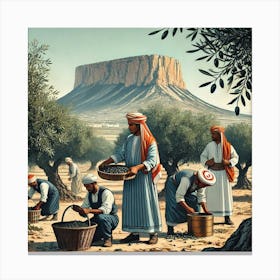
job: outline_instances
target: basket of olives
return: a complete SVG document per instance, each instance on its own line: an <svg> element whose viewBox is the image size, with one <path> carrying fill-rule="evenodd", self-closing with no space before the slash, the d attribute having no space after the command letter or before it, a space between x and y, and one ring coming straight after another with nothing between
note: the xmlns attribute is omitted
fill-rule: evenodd
<svg viewBox="0 0 280 280"><path fill-rule="evenodd" d="M97 172L98 170L98 175L102 178L108 180L118 181L125 180L129 180L135 178L136 175L130 176L128 176L129 167L128 167L124 165L112 164L101 167L99 166Z"/></svg>

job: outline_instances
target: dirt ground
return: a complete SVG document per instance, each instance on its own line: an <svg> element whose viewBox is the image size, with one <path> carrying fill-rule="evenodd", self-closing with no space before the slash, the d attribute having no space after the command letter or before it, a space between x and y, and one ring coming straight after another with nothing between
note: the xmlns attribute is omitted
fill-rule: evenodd
<svg viewBox="0 0 280 280"><path fill-rule="evenodd" d="M165 203L164 199L160 199L160 208L163 228L160 234L158 243L154 245L149 245L145 243L149 239L149 235L141 234L139 243L125 244L120 244L119 240L125 237L128 233L121 230L121 223L122 185L122 181L107 181L100 178L99 184L111 189L114 194L119 209L118 214L120 221L117 228L113 231L113 246L108 248L103 247L98 244L80 252L87 253L98 252L96 253L117 252L200 252L203 248L210 247L222 247L226 241L238 227L242 221L252 216L252 190L237 190L233 189L233 202L234 212L232 218L234 225L227 225L223 224L223 217L214 217L213 235L206 237L195 237L187 234L188 228L187 223L180 224L175 227L175 231L178 235L173 238L167 238L167 228L164 217L165 209ZM57 241L52 227L53 221L39 221L36 223L30 224L28 232L28 250L30 254L35 254L39 252L50 253L61 252L65 252L58 247ZM76 220L80 221L85 220L70 208L65 212L64 221L71 221ZM82 201L72 202L65 202L61 201L58 216L58 222L60 222L65 209L70 205L74 204L81 205ZM64 182L70 187L70 183L67 179L67 166L61 166L59 170L60 175ZM40 178L46 178L42 170L38 168L34 168L29 171L34 173ZM164 174L158 184L158 189L159 193L163 189L166 178L166 174ZM32 199L28 201L28 206L34 206L40 196L36 194ZM81 171L83 175L88 173L88 165L85 164L80 166ZM198 165L183 166L183 167L196 169ZM83 192L79 195L83 198L86 194L86 190L83 187ZM66 253L75 254L76 251L69 251ZM250 179L250 172L248 178ZM96 173L95 171L90 173Z"/></svg>

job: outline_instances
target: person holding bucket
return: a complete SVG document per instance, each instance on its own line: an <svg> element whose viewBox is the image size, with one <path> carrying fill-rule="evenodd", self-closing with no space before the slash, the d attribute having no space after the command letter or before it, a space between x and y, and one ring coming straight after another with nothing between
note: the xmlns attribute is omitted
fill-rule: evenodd
<svg viewBox="0 0 280 280"><path fill-rule="evenodd" d="M58 190L55 185L54 186L51 182L42 179L36 178L34 174L28 174L28 185L30 188L28 192L28 199L31 199L35 192L37 192L41 194L40 200L33 208L33 210L37 210L41 209L41 215L46 217L40 220L47 220L47 217L48 219L50 215L53 215L52 220L56 221L57 219L57 213L59 209L59 200L60 198Z"/></svg>
<svg viewBox="0 0 280 280"><path fill-rule="evenodd" d="M93 242L95 242L103 240L103 247L112 247L112 232L117 226L119 222L119 219L117 215L117 208L114 197L113 193L108 189L97 184L97 177L92 174L87 174L82 178L82 182L87 190L88 192L81 206L76 208L73 206L73 210L77 212L82 216L84 216L87 214L94 214L93 218L90 219L91 223L96 223L97 225L96 231L94 235Z"/></svg>
<svg viewBox="0 0 280 280"><path fill-rule="evenodd" d="M205 187L211 186L216 183L216 178L214 174L210 171L204 168L195 171L190 169L182 170L178 172L173 175L168 177L165 183L165 194L166 204L165 215L166 223L168 228L167 235L174 235L174 226L181 223L187 222L187 214L199 212L200 205L206 214L211 214L207 208L205 191Z"/></svg>

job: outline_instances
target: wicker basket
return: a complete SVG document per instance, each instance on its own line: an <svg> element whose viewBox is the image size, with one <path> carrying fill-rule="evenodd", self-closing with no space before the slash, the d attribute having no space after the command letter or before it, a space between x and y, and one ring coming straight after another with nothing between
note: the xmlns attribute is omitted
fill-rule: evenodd
<svg viewBox="0 0 280 280"><path fill-rule="evenodd" d="M28 222L31 223L37 223L39 220L41 213L41 209L37 210L33 210L32 207L28 207Z"/></svg>
<svg viewBox="0 0 280 280"><path fill-rule="evenodd" d="M63 222L63 220L65 213L69 208L73 208L74 205L69 205L64 211L61 222L57 222L52 224L53 229L56 237L59 248L66 251L77 251L86 250L90 248L96 230L97 224L95 223L91 225L88 215L87 214L88 225L84 222L79 221L75 221ZM75 205L76 208L80 206Z"/></svg>
<svg viewBox="0 0 280 280"><path fill-rule="evenodd" d="M127 177L127 173L129 172L117 173L110 173L103 170L99 167L98 168L98 175L102 178L108 180L116 181L129 180L134 179L136 175L131 176ZM115 165L111 164L110 166L109 164L110 169L117 169L121 167L122 168L127 168L128 170L128 167L123 165Z"/></svg>

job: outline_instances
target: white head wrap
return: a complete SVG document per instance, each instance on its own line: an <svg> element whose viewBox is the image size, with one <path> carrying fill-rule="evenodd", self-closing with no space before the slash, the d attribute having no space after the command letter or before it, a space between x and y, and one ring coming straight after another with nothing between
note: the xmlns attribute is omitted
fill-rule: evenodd
<svg viewBox="0 0 280 280"><path fill-rule="evenodd" d="M28 184L35 182L37 178L36 178L34 174L28 174Z"/></svg>
<svg viewBox="0 0 280 280"><path fill-rule="evenodd" d="M92 174L86 174L82 179L82 183L85 184L89 184L97 182L97 177Z"/></svg>
<svg viewBox="0 0 280 280"><path fill-rule="evenodd" d="M199 169L198 172L197 171L199 181L209 186L211 186L215 184L216 180L216 178L214 174L210 171L208 169L202 168L203 169Z"/></svg>
<svg viewBox="0 0 280 280"><path fill-rule="evenodd" d="M73 160L69 157L66 157L65 160L66 163L71 163L72 161Z"/></svg>

